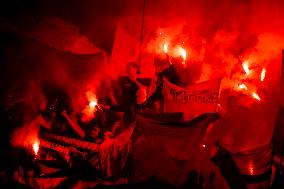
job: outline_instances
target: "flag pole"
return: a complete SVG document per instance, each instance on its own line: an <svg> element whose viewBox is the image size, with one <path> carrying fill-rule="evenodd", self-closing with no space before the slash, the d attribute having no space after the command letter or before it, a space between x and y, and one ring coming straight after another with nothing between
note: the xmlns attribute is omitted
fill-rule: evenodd
<svg viewBox="0 0 284 189"><path fill-rule="evenodd" d="M144 18L145 12L146 0L143 0L143 3L142 16L141 30L140 37L140 47L139 56L138 65L138 69L137 71L140 76L141 73L140 67L142 52L142 46L143 38L144 22Z"/></svg>

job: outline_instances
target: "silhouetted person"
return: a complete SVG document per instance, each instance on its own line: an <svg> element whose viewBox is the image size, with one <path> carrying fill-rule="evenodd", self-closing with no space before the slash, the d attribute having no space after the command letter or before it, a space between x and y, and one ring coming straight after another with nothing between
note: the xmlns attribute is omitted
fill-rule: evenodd
<svg viewBox="0 0 284 189"><path fill-rule="evenodd" d="M120 112L124 112L123 118L124 126L126 126L133 122L135 118L135 115L138 110L137 95L138 90L144 88L144 86L137 81L137 74L138 66L135 62L131 62L127 64L127 76L121 77L118 80L118 84L121 92L120 97L120 101L118 105L102 106L104 108L114 111Z"/></svg>

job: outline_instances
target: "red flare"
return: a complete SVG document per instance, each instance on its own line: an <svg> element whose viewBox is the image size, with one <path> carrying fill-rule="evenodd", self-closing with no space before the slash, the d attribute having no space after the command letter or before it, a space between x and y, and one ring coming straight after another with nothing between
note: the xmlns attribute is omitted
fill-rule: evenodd
<svg viewBox="0 0 284 189"><path fill-rule="evenodd" d="M33 143L33 149L36 156L38 155L39 147L39 142L37 141Z"/></svg>
<svg viewBox="0 0 284 189"><path fill-rule="evenodd" d="M187 55L186 50L181 47L180 47L179 51L181 56L183 57L183 64L185 64L186 57Z"/></svg>
<svg viewBox="0 0 284 189"><path fill-rule="evenodd" d="M261 100L258 94L254 92L251 94L253 98L259 101L261 101Z"/></svg>
<svg viewBox="0 0 284 189"><path fill-rule="evenodd" d="M168 44L166 42L163 46L165 54L166 53L167 55L168 49Z"/></svg>
<svg viewBox="0 0 284 189"><path fill-rule="evenodd" d="M249 76L250 70L249 69L248 62L246 61L244 62L243 62L242 66L247 76L248 74Z"/></svg>
<svg viewBox="0 0 284 189"><path fill-rule="evenodd" d="M239 87L241 89L247 90L247 86L244 84L240 84Z"/></svg>
<svg viewBox="0 0 284 189"><path fill-rule="evenodd" d="M95 100L93 100L89 102L89 106L92 111L96 108L97 105L97 101Z"/></svg>
<svg viewBox="0 0 284 189"><path fill-rule="evenodd" d="M252 175L254 174L254 167L252 162L249 162L249 174Z"/></svg>
<svg viewBox="0 0 284 189"><path fill-rule="evenodd" d="M265 78L266 74L266 70L267 69L263 68L261 74L261 81L263 82Z"/></svg>

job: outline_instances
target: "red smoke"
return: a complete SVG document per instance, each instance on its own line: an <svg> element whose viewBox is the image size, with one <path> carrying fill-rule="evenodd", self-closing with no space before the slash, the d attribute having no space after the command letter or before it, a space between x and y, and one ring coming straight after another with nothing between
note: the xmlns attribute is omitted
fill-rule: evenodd
<svg viewBox="0 0 284 189"><path fill-rule="evenodd" d="M189 69L182 77L191 78L194 83L210 79L223 78L220 104L228 111L227 96L234 96L238 98L236 106L247 107L254 115L244 119L253 119L252 124L247 132L247 136L241 136L251 146L267 143L270 139L274 122L275 114L280 97L279 92L281 50L284 46L284 29L283 12L284 6L281 1L262 1L253 0L231 1L225 0L211 1L207 0L195 1L160 1L147 1L145 12L141 61L142 75L148 75L153 76L153 59L157 58L166 59L165 50L165 44L167 44L167 55L175 57L180 56L180 47L186 50L186 63ZM108 75L125 69L125 65L129 59L139 61L141 21L142 2L125 1L123 5L115 11L116 15L102 11L99 13L109 15L109 23L114 25L118 23L124 26L129 36L124 35L121 40L125 45L125 49L130 52L129 56L119 53L121 62L112 62L108 65L108 59L113 60L113 57L106 57L103 53L89 56L85 55L97 51L91 39L96 39L104 33L101 28L93 28L93 22L100 20L87 17L75 15L76 19L83 21L81 27L71 24L66 21L59 20L52 18L57 23L50 26L45 25L48 21L44 21L37 27L46 29L40 33L38 29L29 34L38 34L32 37L54 48L50 51L45 49L45 53L40 53L42 49L33 53L39 55L40 69L33 73L34 80L51 80L64 88L72 98L73 106L76 112L81 112L89 103L85 95L87 91L99 91L100 83ZM87 3L77 8L81 11L92 14L92 8ZM266 133L264 137L254 132L259 125L257 120L260 116L263 119L261 123L261 134ZM239 127L229 134L237 140L241 134L236 131L241 126L232 125L228 127ZM103 36L100 40L109 41L108 36ZM54 31L53 28L63 28L63 31ZM117 52L113 43L112 53ZM245 71L243 66L244 62L248 64ZM267 70L264 76L263 69ZM238 119L232 116L231 120ZM114 6L118 2L112 2ZM59 35L52 37L54 33ZM102 94L96 94L99 98ZM84 43L86 48L82 47ZM32 47L37 50L36 46Z"/></svg>

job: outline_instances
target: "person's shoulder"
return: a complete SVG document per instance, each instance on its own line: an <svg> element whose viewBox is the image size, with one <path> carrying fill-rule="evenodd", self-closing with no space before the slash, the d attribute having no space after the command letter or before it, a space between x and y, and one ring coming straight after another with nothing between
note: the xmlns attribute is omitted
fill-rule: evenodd
<svg viewBox="0 0 284 189"><path fill-rule="evenodd" d="M129 78L126 76L119 76L117 81L120 83L127 81L129 81Z"/></svg>

